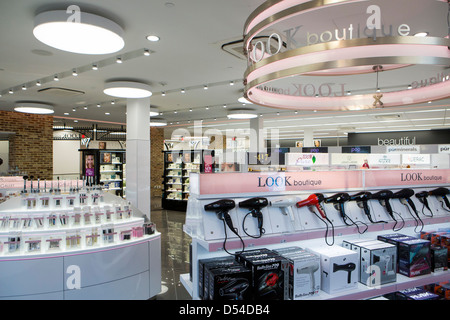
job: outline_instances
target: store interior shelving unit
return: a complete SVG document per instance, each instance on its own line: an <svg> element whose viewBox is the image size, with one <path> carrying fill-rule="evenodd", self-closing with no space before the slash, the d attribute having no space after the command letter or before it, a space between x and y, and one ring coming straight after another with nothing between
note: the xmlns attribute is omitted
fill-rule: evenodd
<svg viewBox="0 0 450 320"><path fill-rule="evenodd" d="M202 151L164 151L164 168L163 185L162 208L170 210L185 211L186 209L189 196L190 174L193 173L199 173L201 170L201 159Z"/></svg>
<svg viewBox="0 0 450 320"><path fill-rule="evenodd" d="M116 195L126 198L126 150L94 149L80 149L81 154L82 156L80 176L88 182L88 184L98 184L102 186L102 189ZM90 180L87 171L88 156L93 156L93 169L94 175Z"/></svg>
<svg viewBox="0 0 450 320"><path fill-rule="evenodd" d="M203 210L205 205L221 199L233 199L237 206L229 212L233 222L244 242L246 249L266 248L271 249L293 246L308 248L326 246L332 242L331 227L326 238L325 224L306 207L298 208L292 206L293 220L278 207L268 206L262 209L265 232L260 238L256 239L246 236L243 229L249 234L258 235L256 219L243 220L249 209L238 208L238 202L254 197L266 197L270 201L279 199L294 198L296 202L307 198L310 194L321 192L327 197L339 192L354 194L360 191L374 192L384 189L395 191L405 188L411 188L417 192L450 185L449 169L437 170L418 169L420 170L362 170L331 172L291 172L224 174L219 174L212 177L204 174L194 175L191 179L191 194L188 205L184 231L192 237L192 247L191 274L182 274L180 280L194 299L199 299L198 290L198 261L202 259L227 256L223 246L231 253L242 251L242 241L231 232L227 232L227 240L225 244L224 223L218 219L215 212ZM355 202L345 202L346 213L357 225L348 226L344 223L340 214L331 204L322 204L328 217L334 225L334 246L340 246L343 240L356 239L368 239L375 240L379 234L393 233L395 223L378 201L373 199L369 200L372 217L375 221L387 221L387 223L372 224ZM374 287L368 287L360 283L353 289L330 295L322 291L311 299L366 299L392 292L426 284L450 280L450 271L446 270L411 278L398 274L396 282ZM420 214L424 231L450 227L450 214L436 197L430 197L428 201L433 212L433 217ZM408 209L397 199L390 199L391 205L404 223L401 229L394 232L418 237L422 226L412 216ZM400 181L403 174L419 173L423 177L437 177L439 183L427 181L407 182ZM278 187L261 183L271 181L287 181L292 184ZM420 212L423 206L414 196L413 201ZM367 230L363 233L364 229L363 224L367 225ZM294 187L294 181L299 183ZM320 184L313 183L321 180ZM299 185L302 180L304 185Z"/></svg>

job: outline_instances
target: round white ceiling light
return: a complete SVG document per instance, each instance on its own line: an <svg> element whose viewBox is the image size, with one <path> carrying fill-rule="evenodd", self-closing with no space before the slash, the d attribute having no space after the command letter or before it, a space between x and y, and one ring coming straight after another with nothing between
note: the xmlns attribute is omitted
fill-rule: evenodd
<svg viewBox="0 0 450 320"><path fill-rule="evenodd" d="M159 114L159 112L158 108L154 107L150 107L150 117L158 116Z"/></svg>
<svg viewBox="0 0 450 320"><path fill-rule="evenodd" d="M54 112L53 106L47 104L30 102L16 102L14 109L14 111L23 113L38 114L53 114Z"/></svg>
<svg viewBox="0 0 450 320"><path fill-rule="evenodd" d="M161 119L154 118L150 120L150 126L153 127L165 126L167 125L167 121L166 121L162 119Z"/></svg>
<svg viewBox="0 0 450 320"><path fill-rule="evenodd" d="M149 35L145 38L149 41L154 42L158 42L160 40L159 36L153 35Z"/></svg>
<svg viewBox="0 0 450 320"><path fill-rule="evenodd" d="M120 50L124 47L123 30L117 23L103 17L80 11L78 6L73 6L75 10L58 10L43 12L39 14L35 17L35 26L32 32L36 38L47 45L57 49L74 53L85 54L106 54L116 52Z"/></svg>
<svg viewBox="0 0 450 320"><path fill-rule="evenodd" d="M230 110L227 115L228 118L231 119L249 119L256 118L257 116L257 114L251 109L233 109L235 110Z"/></svg>
<svg viewBox="0 0 450 320"><path fill-rule="evenodd" d="M142 83L129 81L117 81L113 82L105 83L104 93L108 95L120 98L143 98L150 97L152 94L150 86Z"/></svg>

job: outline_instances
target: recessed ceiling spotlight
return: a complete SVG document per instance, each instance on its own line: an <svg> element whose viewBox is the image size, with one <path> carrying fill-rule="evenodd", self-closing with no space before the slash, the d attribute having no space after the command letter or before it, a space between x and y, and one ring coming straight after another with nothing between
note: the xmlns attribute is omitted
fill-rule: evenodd
<svg viewBox="0 0 450 320"><path fill-rule="evenodd" d="M230 86L232 86L234 85L234 81L230 81L229 85L230 83Z"/></svg>
<svg viewBox="0 0 450 320"><path fill-rule="evenodd" d="M27 88L25 84L23 87L22 85L22 90L25 91L27 90Z"/></svg>
<svg viewBox="0 0 450 320"><path fill-rule="evenodd" d="M10 93L8 94L13 94L14 93L12 89L11 88L8 92Z"/></svg>
<svg viewBox="0 0 450 320"><path fill-rule="evenodd" d="M55 75L53 80L55 81L59 81L59 79L57 75Z"/></svg>
<svg viewBox="0 0 450 320"><path fill-rule="evenodd" d="M144 50L144 55L146 56L150 56L150 51L148 50Z"/></svg>
<svg viewBox="0 0 450 320"><path fill-rule="evenodd" d="M147 38L146 39L149 41L154 42L158 42L160 39L160 37L155 35L149 35L145 37Z"/></svg>
<svg viewBox="0 0 450 320"><path fill-rule="evenodd" d="M185 89L181 89L181 93L185 94L183 93L185 93Z"/></svg>
<svg viewBox="0 0 450 320"><path fill-rule="evenodd" d="M77 74L76 70L73 70L72 75L74 76L78 76L78 72Z"/></svg>
<svg viewBox="0 0 450 320"><path fill-rule="evenodd" d="M96 70L94 71L98 70L98 66L95 64L93 65L92 66L92 70Z"/></svg>
<svg viewBox="0 0 450 320"><path fill-rule="evenodd" d="M116 63L121 64L122 63L122 59L119 57L116 58Z"/></svg>
<svg viewBox="0 0 450 320"><path fill-rule="evenodd" d="M50 114L54 113L54 111L53 106L46 104L42 103L28 102L16 102L14 109L14 111L18 112L36 114Z"/></svg>
<svg viewBox="0 0 450 320"><path fill-rule="evenodd" d="M141 98L150 97L152 94L150 86L142 83L129 81L117 81L113 82L107 83L105 85L104 93L111 96L122 98Z"/></svg>
<svg viewBox="0 0 450 320"><path fill-rule="evenodd" d="M37 81L36 84L36 86L41 86L41 82L39 81Z"/></svg>
<svg viewBox="0 0 450 320"><path fill-rule="evenodd" d="M206 85L204 85L204 90L208 90L208 86Z"/></svg>
<svg viewBox="0 0 450 320"><path fill-rule="evenodd" d="M105 115L110 115L110 113L109 112L105 112Z"/></svg>
<svg viewBox="0 0 450 320"><path fill-rule="evenodd" d="M253 104L245 98L244 97L240 97L238 100L238 102L246 104Z"/></svg>
<svg viewBox="0 0 450 320"><path fill-rule="evenodd" d="M166 93L164 92L161 93L162 96L166 96Z"/></svg>
<svg viewBox="0 0 450 320"><path fill-rule="evenodd" d="M39 14L35 17L35 26L33 30L34 36L40 41L49 46L65 51L82 54L106 54L116 52L122 49L125 43L122 37L123 29L116 23L110 20L100 16L81 11L78 6L72 5L66 10L58 10L43 12Z"/></svg>

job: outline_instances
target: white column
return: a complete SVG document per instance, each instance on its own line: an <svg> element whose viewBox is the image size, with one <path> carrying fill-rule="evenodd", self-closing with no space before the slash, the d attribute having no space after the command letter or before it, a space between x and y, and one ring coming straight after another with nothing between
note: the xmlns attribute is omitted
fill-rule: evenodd
<svg viewBox="0 0 450 320"><path fill-rule="evenodd" d="M314 147L314 133L313 129L304 129L304 141L303 146L306 147Z"/></svg>
<svg viewBox="0 0 450 320"><path fill-rule="evenodd" d="M127 135L126 158L126 195L127 201L129 201L150 219L150 213L151 209L150 200L150 98L144 98L140 99L127 99Z"/></svg>
<svg viewBox="0 0 450 320"><path fill-rule="evenodd" d="M263 120L260 116L256 118L250 119L250 141L249 150L252 152L265 152L266 148L266 144L264 136L264 125Z"/></svg>

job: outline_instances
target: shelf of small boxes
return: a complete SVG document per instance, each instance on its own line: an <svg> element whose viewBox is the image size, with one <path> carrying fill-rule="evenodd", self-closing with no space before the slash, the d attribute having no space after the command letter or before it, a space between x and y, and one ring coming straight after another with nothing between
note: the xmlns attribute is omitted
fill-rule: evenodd
<svg viewBox="0 0 450 320"><path fill-rule="evenodd" d="M134 217L131 207L123 200L110 203L104 201L104 197L116 197L93 189L71 192L66 194L59 192L49 193L24 193L18 196L12 197L0 205L0 257L10 258L18 256L22 258L26 256L78 250L86 250L115 245L141 239L154 232L154 224L144 224L144 218Z"/></svg>

